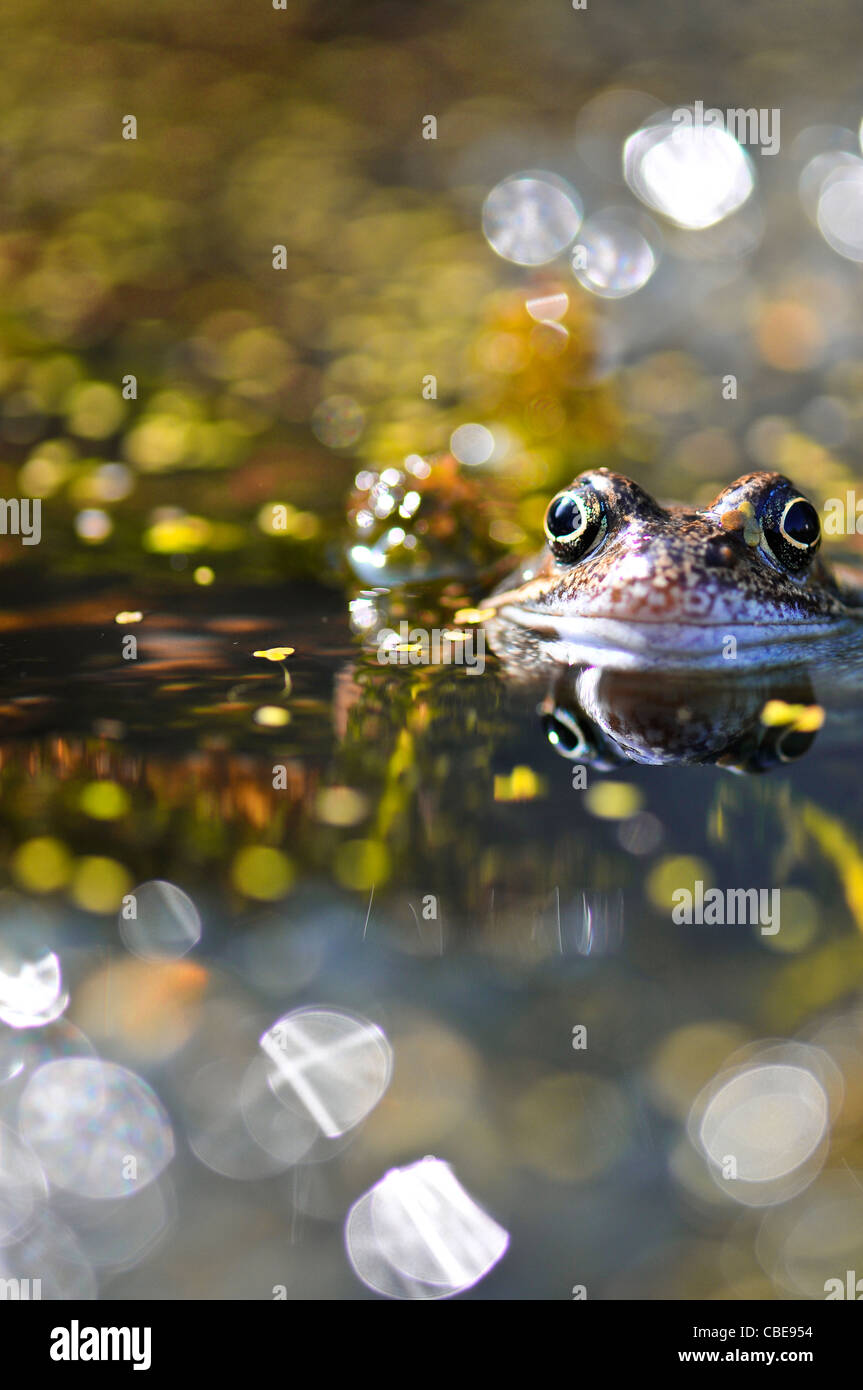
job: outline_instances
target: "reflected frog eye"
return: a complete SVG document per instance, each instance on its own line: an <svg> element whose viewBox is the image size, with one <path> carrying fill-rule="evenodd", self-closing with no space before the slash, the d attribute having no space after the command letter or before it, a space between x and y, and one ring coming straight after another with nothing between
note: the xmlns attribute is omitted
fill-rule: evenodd
<svg viewBox="0 0 863 1390"><path fill-rule="evenodd" d="M812 745L817 735L817 731L801 730L791 728L780 735L776 742L776 751L780 762L785 763L796 760L804 756Z"/></svg>
<svg viewBox="0 0 863 1390"><path fill-rule="evenodd" d="M782 492L769 498L762 517L762 527L765 540L773 555L785 569L795 574L803 573L820 545L821 537L820 521L817 510L805 497Z"/></svg>
<svg viewBox="0 0 863 1390"><path fill-rule="evenodd" d="M545 532L552 552L558 560L569 563L577 562L594 550L604 537L607 530L607 518L603 500L595 490L587 485L577 488L564 490L553 499L548 508L545 520Z"/></svg>
<svg viewBox="0 0 863 1390"><path fill-rule="evenodd" d="M575 717L568 711L556 706L553 711L543 713L541 722L548 742L562 757L571 760L583 758L591 752L590 745Z"/></svg>

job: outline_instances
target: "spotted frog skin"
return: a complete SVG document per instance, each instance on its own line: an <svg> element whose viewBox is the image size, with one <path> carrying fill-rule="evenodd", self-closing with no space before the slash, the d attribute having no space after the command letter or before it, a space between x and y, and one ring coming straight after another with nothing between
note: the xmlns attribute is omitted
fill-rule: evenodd
<svg viewBox="0 0 863 1390"><path fill-rule="evenodd" d="M526 635L543 643L544 655L572 664L602 658L621 667L639 665L770 665L802 653L805 645L848 625L863 631L860 589L832 572L818 555L821 532L816 508L787 477L775 472L754 472L737 479L702 509L660 504L628 477L605 468L581 474L549 503L545 524L547 548L504 581L486 603L495 613L488 626L491 643L501 654L524 661Z"/></svg>

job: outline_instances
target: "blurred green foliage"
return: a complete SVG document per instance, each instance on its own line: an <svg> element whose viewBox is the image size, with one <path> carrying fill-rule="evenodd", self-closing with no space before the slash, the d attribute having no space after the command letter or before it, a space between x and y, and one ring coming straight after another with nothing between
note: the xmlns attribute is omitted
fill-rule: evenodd
<svg viewBox="0 0 863 1390"><path fill-rule="evenodd" d="M420 135L424 106L440 92L435 72L437 38L387 35L388 8L366 36L342 32L332 7L207 6L148 5L146 13L107 2L67 16L38 0L22 0L2 19L6 71L0 103L0 147L5 185L0 230L0 489L43 498L49 564L92 569L101 553L112 566L140 566L149 552L219 554L223 573L233 551L254 568L320 568L321 525L336 525L353 455L372 463L443 448L467 406L498 411L510 381L489 359L489 323L505 273L480 236L474 207L483 190L442 190L461 148L507 107L450 106L445 155ZM542 438L561 407L531 405L536 392L509 415L522 429L524 448ZM360 415L359 439L315 426L335 396ZM287 503L302 519L287 535L273 535L266 508ZM441 383L437 400L423 399L422 381L430 373ZM286 269L273 269L273 247L286 247ZM137 139L123 139L124 117L137 121ZM4 558L22 558L7 540Z"/></svg>

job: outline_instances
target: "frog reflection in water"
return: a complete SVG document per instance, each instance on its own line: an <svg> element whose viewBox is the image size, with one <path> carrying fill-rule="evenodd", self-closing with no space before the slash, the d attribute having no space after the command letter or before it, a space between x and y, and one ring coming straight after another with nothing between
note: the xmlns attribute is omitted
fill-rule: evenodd
<svg viewBox="0 0 863 1390"><path fill-rule="evenodd" d="M547 742L562 759L604 770L629 762L649 765L690 763L711 764L738 773L761 773L799 759L809 751L823 722L824 712L816 703L813 688L805 673L777 678L769 675L730 682L685 679L673 673L656 676L646 683L635 672L593 667L560 667L537 711Z"/></svg>
<svg viewBox="0 0 863 1390"><path fill-rule="evenodd" d="M786 476L771 472L750 473L728 486L704 509L659 505L645 490L621 474L602 469L583 473L552 499L545 516L546 550L501 584L485 605L496 610L488 625L490 641L509 667L546 661L589 662L631 670L758 670L807 659L822 638L861 629L863 595L858 585L831 572L818 555L821 534L818 512Z"/></svg>

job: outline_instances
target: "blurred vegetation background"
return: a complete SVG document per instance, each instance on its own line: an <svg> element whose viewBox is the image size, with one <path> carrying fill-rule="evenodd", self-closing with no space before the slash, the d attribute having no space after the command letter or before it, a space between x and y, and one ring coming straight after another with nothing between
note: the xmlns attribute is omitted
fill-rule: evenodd
<svg viewBox="0 0 863 1390"><path fill-rule="evenodd" d="M650 482L713 486L740 460L706 409L697 366L678 354L648 363L615 404L597 369L593 305L570 280L572 342L564 363L532 338L522 304L530 275L493 257L480 232L479 211L490 186L515 168L542 164L568 177L573 124L586 99L610 83L648 91L662 102L709 98L722 69L721 103L796 104L824 120L860 89L852 36L860 22L850 6L833 6L839 26L794 3L575 11L561 0L519 6L497 0L428 6L265 3L92 0L67 12L45 0L10 0L0 20L5 72L0 101L0 491L43 498L45 545L28 554L14 538L0 537L0 557L56 570L171 570L195 555L224 573L322 573L324 538L337 534L344 494L358 462L376 466L445 448L452 429L466 418L494 419L512 443L493 484L510 510L513 540L535 531L545 495L566 475L617 450ZM797 444L796 462L823 473L823 455ZM696 440L670 468L674 433ZM272 506L287 505L287 526L274 536ZM438 119L438 140L422 140L425 114ZM286 270L272 269L275 245L286 246ZM437 400L422 398L428 373L438 380ZM137 140L121 138L128 114L137 120ZM124 400L122 382L134 375L137 398Z"/></svg>

